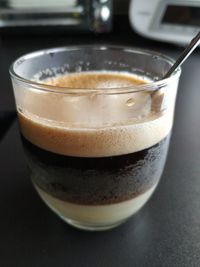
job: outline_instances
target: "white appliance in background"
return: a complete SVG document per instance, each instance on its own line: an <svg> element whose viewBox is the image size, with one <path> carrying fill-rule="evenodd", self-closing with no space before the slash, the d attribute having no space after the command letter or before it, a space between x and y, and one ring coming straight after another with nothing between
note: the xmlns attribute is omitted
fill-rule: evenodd
<svg viewBox="0 0 200 267"><path fill-rule="evenodd" d="M191 40L200 30L200 0L130 0L129 16L130 22L133 29L139 34L145 37L152 39L173 43L180 45L184 45L188 44Z"/></svg>

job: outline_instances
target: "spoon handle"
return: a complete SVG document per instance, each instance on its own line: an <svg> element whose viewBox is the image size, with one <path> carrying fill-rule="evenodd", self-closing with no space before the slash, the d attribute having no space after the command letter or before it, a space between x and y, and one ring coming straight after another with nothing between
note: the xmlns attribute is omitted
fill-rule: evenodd
<svg viewBox="0 0 200 267"><path fill-rule="evenodd" d="M168 78L178 67L182 65L182 64L189 56L198 45L199 45L200 41L200 31L191 41L189 44L184 50L173 65L169 70L164 76L163 79Z"/></svg>

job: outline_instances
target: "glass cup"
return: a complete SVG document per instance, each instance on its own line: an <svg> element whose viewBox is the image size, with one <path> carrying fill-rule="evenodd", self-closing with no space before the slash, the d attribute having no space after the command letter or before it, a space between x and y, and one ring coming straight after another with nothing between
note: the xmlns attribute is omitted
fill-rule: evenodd
<svg viewBox="0 0 200 267"><path fill-rule="evenodd" d="M165 164L173 121L175 102L178 84L181 71L180 68L172 74L170 78L161 79L174 62L171 58L154 52L131 48L102 46L79 46L48 49L27 54L16 60L10 68L10 72L13 85L22 142L26 156L32 182L36 190L46 205L67 223L81 229L92 230L103 230L112 228L122 223L135 213L148 201L158 184ZM45 84L46 79L69 73L76 73L87 72L117 72L129 73L148 81L148 83L123 87L115 85L101 88L68 88Z"/></svg>

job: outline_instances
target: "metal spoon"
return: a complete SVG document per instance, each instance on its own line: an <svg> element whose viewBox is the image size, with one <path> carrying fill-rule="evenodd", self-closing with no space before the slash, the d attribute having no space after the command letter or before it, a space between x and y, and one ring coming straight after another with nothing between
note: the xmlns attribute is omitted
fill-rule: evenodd
<svg viewBox="0 0 200 267"><path fill-rule="evenodd" d="M183 63L189 56L199 44L200 42L200 31L191 41L189 44L180 55L176 61L173 65L167 72L162 79L164 79L170 77L173 72L180 66L183 64Z"/></svg>
<svg viewBox="0 0 200 267"><path fill-rule="evenodd" d="M162 78L162 79L169 78L175 70L183 64L183 63L200 43L200 31L191 41L189 44L180 55L173 65L172 66ZM163 91L159 89L151 93L151 98L155 100L152 103L151 110L155 112L159 112L161 108L162 103L164 98L164 92L161 92Z"/></svg>

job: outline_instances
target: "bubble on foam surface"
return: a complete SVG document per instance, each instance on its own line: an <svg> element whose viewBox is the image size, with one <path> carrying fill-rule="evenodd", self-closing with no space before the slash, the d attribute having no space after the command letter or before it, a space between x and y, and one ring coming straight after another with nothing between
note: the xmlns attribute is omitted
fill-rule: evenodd
<svg viewBox="0 0 200 267"><path fill-rule="evenodd" d="M140 119L147 116L151 109L151 99L149 95L145 93L133 93L135 94L124 95L98 95L94 94L83 96L77 96L72 97L67 95L59 105L60 112L62 117L62 121L69 122L73 122L83 124L90 124L94 126L94 127L101 126L101 124L108 124L120 122L125 121L132 119ZM136 104L132 105L127 105L127 99L131 99Z"/></svg>
<svg viewBox="0 0 200 267"><path fill-rule="evenodd" d="M148 116L151 110L151 98L149 94L144 92L137 92L125 94L101 94L93 92L85 94L59 94L53 93L49 94L44 92L31 91L26 93L26 96L22 95L24 100L23 109L26 109L30 113L36 114L42 118L70 123L90 126L91 127L101 127L99 126L113 123L114 124L122 121L133 120L139 120ZM137 76L125 73L113 72L86 72L79 74L71 74L48 79L45 83L57 86L67 86L75 88L84 87L93 89L103 87L102 91L115 87L120 88L128 86L134 86L145 82L137 77ZM132 99L135 105L127 105L128 99ZM63 92L67 92L67 89L63 88Z"/></svg>

